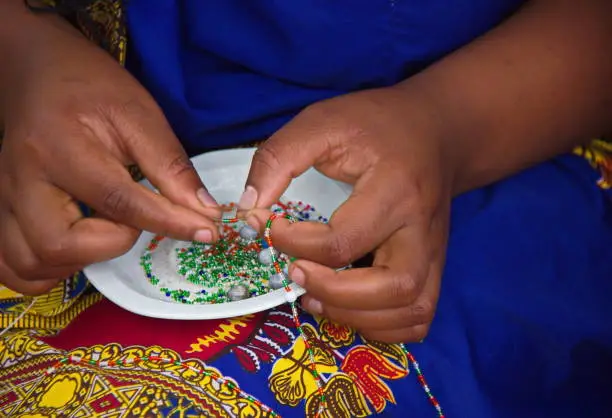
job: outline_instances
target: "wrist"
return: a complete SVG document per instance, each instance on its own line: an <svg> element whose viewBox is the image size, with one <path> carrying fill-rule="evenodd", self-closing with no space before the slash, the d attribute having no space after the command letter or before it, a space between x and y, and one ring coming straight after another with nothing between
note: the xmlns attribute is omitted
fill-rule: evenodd
<svg viewBox="0 0 612 418"><path fill-rule="evenodd" d="M435 77L422 73L397 85L412 109L418 109L429 118L427 136L428 140L434 141L439 149L440 166L449 191L452 197L499 180L538 162L529 152L521 149L519 144L512 144L512 138L507 131L501 134L490 114L479 106L474 106L469 96L462 100L459 88L456 95L450 93L453 89L449 88L444 77Z"/></svg>
<svg viewBox="0 0 612 418"><path fill-rule="evenodd" d="M62 49L78 47L74 42L86 43L86 39L63 18L53 13L37 13L30 10L25 6L23 0L3 0L0 5L0 53L5 57L2 74L5 78L20 75L34 67L38 70L46 68L46 64L51 63L54 57Z"/></svg>
<svg viewBox="0 0 612 418"><path fill-rule="evenodd" d="M453 129L450 118L446 115L447 109L440 105L426 85L411 80L398 84L391 88L399 98L401 104L397 108L401 110L396 117L400 123L406 125L406 131L410 136L409 140L416 140L427 141L432 148L430 156L432 164L437 164L440 171L439 175L442 183L441 187L453 197L461 192L464 186L465 150Z"/></svg>

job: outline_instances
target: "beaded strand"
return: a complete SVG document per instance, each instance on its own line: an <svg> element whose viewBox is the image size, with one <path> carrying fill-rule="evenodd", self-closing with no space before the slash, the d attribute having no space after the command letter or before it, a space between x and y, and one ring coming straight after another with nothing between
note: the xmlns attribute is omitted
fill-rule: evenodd
<svg viewBox="0 0 612 418"><path fill-rule="evenodd" d="M402 350L406 355L410 364L411 364L417 375L417 379L421 386L425 392L430 402L435 408L439 418L445 418L442 408L437 399L433 394L430 389L429 385L427 383L418 363L412 353L408 351L404 344L400 344Z"/></svg>
<svg viewBox="0 0 612 418"><path fill-rule="evenodd" d="M311 363L309 370L315 379L317 386L317 392L320 398L320 404L315 417L316 418L322 415L325 410L326 404L326 397L324 393L324 384L320 375L317 369L314 351L300 321L296 303L297 298L294 290L290 288L289 281L277 260L276 253L271 237L271 230L273 221L280 218L288 219L291 222L295 222L296 219L286 213L273 213L269 218L266 223L264 231L264 238L270 249L273 264L276 271L282 278L287 301L290 305L292 312L293 320L300 335L303 341Z"/></svg>

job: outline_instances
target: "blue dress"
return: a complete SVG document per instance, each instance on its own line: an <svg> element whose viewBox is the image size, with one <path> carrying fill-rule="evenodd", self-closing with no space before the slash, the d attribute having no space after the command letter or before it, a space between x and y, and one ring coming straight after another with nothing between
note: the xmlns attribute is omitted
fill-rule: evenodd
<svg viewBox="0 0 612 418"><path fill-rule="evenodd" d="M491 418L604 418L612 415L612 196L596 186L597 174L581 158L565 155L497 183L462 195L453 202L448 255L436 317L425 343L408 346L419 362L432 389L448 417ZM283 0L130 0L126 9L129 39L128 67L160 104L184 146L192 153L264 139L311 103L348 92L397 83L496 26L521 6L521 0ZM138 317L103 301L82 312L61 334L43 339L53 350L38 342L28 345L30 368L19 366L18 371L47 367L51 358L57 358L56 381L27 386L43 372L24 377L12 372L12 356L23 355L22 342L0 342L0 366L0 382L5 375L24 390L4 395L0 383L0 415L33 386L52 392L54 382L75 390L75 398L53 394L71 401L60 408L80 407L81 417L150 405L162 416L274 416L234 400L229 392L222 398L214 385L202 393L198 376L181 372L181 361L214 367L217 373L234 378L243 390L285 417L303 416L313 393L299 363L305 351L287 313L281 309L235 320L194 322L167 321ZM331 403L347 413L334 416L363 416L364 411L397 418L437 416L413 374L406 376L400 367L402 356L395 348L371 345L345 329L305 315L301 318L336 350L318 357L327 376ZM138 364L149 364L161 351L174 360L168 368L125 366L120 353L145 353ZM117 368L93 371L104 352ZM74 354L95 356L91 364L70 364ZM358 377L361 396L344 378L347 373ZM76 393L87 378L98 383ZM69 281L65 288L83 290ZM49 414L50 400L40 413ZM64 408L57 416L70 416ZM40 411L30 405L29 413Z"/></svg>
<svg viewBox="0 0 612 418"><path fill-rule="evenodd" d="M596 175L586 163L574 157L561 157L494 185L468 193L454 200L448 257L437 315L426 343L412 347L448 416L480 418L577 417L612 417L612 199L595 186ZM266 138L309 103L364 88L392 85L474 39L505 19L523 3L517 0L341 1L296 0L288 1L245 1L157 0L153 8L149 0L131 0L128 13L131 44L128 67L156 97L186 148L193 152ZM387 416L433 416L414 384L396 388L401 412L385 411Z"/></svg>

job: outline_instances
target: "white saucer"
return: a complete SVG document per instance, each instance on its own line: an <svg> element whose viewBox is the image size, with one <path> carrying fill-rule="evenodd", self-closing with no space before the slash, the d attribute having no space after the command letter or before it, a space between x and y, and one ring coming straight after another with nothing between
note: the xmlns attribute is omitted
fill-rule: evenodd
<svg viewBox="0 0 612 418"><path fill-rule="evenodd" d="M140 265L140 258L145 248L153 237L152 233L144 232L131 250L124 255L112 260L87 267L83 270L91 283L107 298L124 309L140 315L157 318L191 320L229 318L263 311L286 303L285 290L279 289L264 295L236 302L217 304L190 305L178 303L164 298L160 291L147 280ZM192 159L195 167L212 195L220 202L237 201L242 192L255 149L245 149L219 151L203 154ZM311 204L323 215L329 217L333 212L350 194L350 186L331 180L312 169L294 180L283 196L296 202L300 200ZM292 283L293 288L298 295L302 295L305 291ZM152 188L149 182L142 181L146 187Z"/></svg>

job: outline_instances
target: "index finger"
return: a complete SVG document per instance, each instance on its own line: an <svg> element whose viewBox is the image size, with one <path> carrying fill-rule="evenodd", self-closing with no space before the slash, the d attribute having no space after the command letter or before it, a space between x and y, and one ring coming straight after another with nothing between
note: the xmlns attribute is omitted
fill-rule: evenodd
<svg viewBox="0 0 612 418"><path fill-rule="evenodd" d="M155 105L138 105L130 108L126 114L114 115L120 122L115 124L116 128L123 137L129 139L125 145L129 153L148 180L171 202L193 210L200 213L206 214L205 207L216 207L217 203L207 190L183 147L171 128L159 107Z"/></svg>
<svg viewBox="0 0 612 418"><path fill-rule="evenodd" d="M12 217L7 216L4 225L5 238L16 239L22 234L35 255L51 266L84 265L107 260L121 255L130 249L138 236L139 232L125 225L98 218L84 218L75 202L64 192L43 181L28 182L28 189L21 191L15 200L13 211L16 222L11 222Z"/></svg>
<svg viewBox="0 0 612 418"><path fill-rule="evenodd" d="M393 175L393 170L384 167L370 170L359 179L349 197L332 215L328 224L316 222L302 222L292 223L280 220L273 223L271 231L275 246L280 250L292 256L318 262L325 265L336 267L347 265L378 247L384 240L408 222L418 222L418 219L408 219L404 213L410 213L410 208L405 205L399 205L400 201L413 201L405 198L409 192L406 186L388 187L380 186L389 183L389 177ZM252 226L260 227L265 224L269 212L262 210L253 210L250 215L256 218L251 220Z"/></svg>
<svg viewBox="0 0 612 418"><path fill-rule="evenodd" d="M355 310L374 310L395 308L406 306L417 297L421 290L430 267L429 256L426 244L417 244L423 234L405 228L394 235L376 253L373 267L352 269L337 271L310 261L300 260L292 264L289 270L290 277L305 288L309 297L316 299L326 305Z"/></svg>
<svg viewBox="0 0 612 418"><path fill-rule="evenodd" d="M305 127L301 121L303 116L299 115L257 148L253 158L246 183L245 193L240 202L240 207L246 210L269 207L278 200L294 178L300 175L311 167L315 166L318 161L328 154L333 145L333 140L312 131L317 129L316 125L309 124Z"/></svg>
<svg viewBox="0 0 612 418"><path fill-rule="evenodd" d="M60 170L56 170L54 177L58 187L112 220L132 227L177 239L188 240L212 241L217 237L218 231L211 219L194 211L171 202L165 197L146 188L133 180L125 168L112 156L101 147L96 147L84 141L81 145L81 149L74 152L81 156L79 160L65 156L61 156L63 164ZM213 217L219 211L215 209L208 209Z"/></svg>

